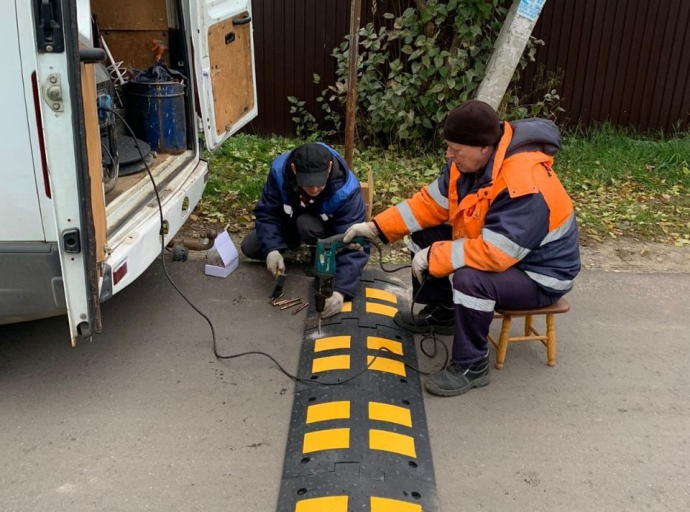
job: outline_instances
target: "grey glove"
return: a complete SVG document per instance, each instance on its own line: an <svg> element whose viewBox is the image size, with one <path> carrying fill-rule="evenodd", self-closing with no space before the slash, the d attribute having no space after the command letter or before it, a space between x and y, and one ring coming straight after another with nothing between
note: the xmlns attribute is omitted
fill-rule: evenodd
<svg viewBox="0 0 690 512"><path fill-rule="evenodd" d="M344 300L344 296L340 292L334 291L333 295L326 300L324 310L320 317L325 318L331 317L341 312Z"/></svg>
<svg viewBox="0 0 690 512"><path fill-rule="evenodd" d="M354 238L358 236L374 240L378 234L378 230L373 222L364 222L362 223L354 224L347 229L343 238L343 242L347 244Z"/></svg>
<svg viewBox="0 0 690 512"><path fill-rule="evenodd" d="M426 247L428 248L423 249L416 253L413 259L412 264L412 271L414 276L419 283L422 283L423 279L424 272L428 271L429 265L428 259L430 247Z"/></svg>
<svg viewBox="0 0 690 512"><path fill-rule="evenodd" d="M279 272L284 273L285 269L284 259L281 254L278 250L274 250L269 252L266 259L266 264L268 271L275 276Z"/></svg>

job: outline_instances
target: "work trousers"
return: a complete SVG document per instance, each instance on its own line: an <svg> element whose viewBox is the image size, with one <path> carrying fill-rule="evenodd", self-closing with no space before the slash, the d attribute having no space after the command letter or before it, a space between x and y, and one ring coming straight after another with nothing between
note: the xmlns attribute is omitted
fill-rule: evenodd
<svg viewBox="0 0 690 512"><path fill-rule="evenodd" d="M316 245L316 240L326 238L328 235L329 229L326 223L317 215L307 213L303 213L295 217L287 219L282 223L281 232L285 242L289 249L295 249L302 243L312 246ZM255 228L246 235L241 244L241 249L244 255L250 259L263 260L268 256L263 253Z"/></svg>
<svg viewBox="0 0 690 512"><path fill-rule="evenodd" d="M422 289L413 277L413 293L417 303L424 304L442 304L454 308L455 321L452 357L456 363L466 365L478 362L485 357L488 349L488 335L495 309L519 309L545 307L554 303L563 295L548 293L540 287L522 270L512 267L502 272L487 272L468 267L456 270L450 277L438 278L428 276ZM446 224L414 233L409 244L413 258L414 253L429 246L435 241L452 240L452 228Z"/></svg>

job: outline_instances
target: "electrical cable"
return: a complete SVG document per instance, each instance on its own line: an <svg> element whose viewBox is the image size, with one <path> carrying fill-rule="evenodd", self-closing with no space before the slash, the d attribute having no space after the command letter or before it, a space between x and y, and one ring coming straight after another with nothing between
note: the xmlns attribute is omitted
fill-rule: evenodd
<svg viewBox="0 0 690 512"><path fill-rule="evenodd" d="M271 355L262 351L249 351L226 355L218 353L215 329L211 319L195 305L191 301L175 283L169 273L165 260L165 239L161 235L161 253L160 257L165 276L173 287L189 306L207 322L211 330L213 351L216 358L220 360L228 360L253 355L259 355L270 359L283 374L292 380L315 387L322 386L335 386L342 385L357 378L369 370L381 353L391 351L383 346L379 348L365 369L346 379L336 382L318 382L313 379L306 379L292 374L288 371ZM155 193L161 225L161 230L164 223L163 209L158 189L148 163L145 159L135 134L123 116L114 110L99 106L99 110L109 112L117 116L131 135L144 164ZM436 338L432 330L430 334L423 338L422 343L427 339L434 339L434 354L437 350L436 346L439 341L444 347L446 354L446 360L441 370L434 372L425 372L405 362L405 366L422 375L431 375L439 372L446 368L450 359L449 352L443 341ZM383 266L381 246L376 242L369 240L379 251L379 261L381 269L385 272L391 273L411 267L411 265L405 265L392 269L387 269ZM411 308L414 308L415 300L426 281L426 277L413 299ZM429 357L423 348L423 353Z"/></svg>

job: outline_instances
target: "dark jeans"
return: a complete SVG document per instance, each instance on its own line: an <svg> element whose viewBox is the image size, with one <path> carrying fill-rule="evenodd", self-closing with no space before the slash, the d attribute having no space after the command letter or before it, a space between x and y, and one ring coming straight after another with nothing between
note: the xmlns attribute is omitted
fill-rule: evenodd
<svg viewBox="0 0 690 512"><path fill-rule="evenodd" d="M415 302L423 304L436 304L453 305L455 313L455 327L452 357L455 362L468 365L479 361L487 354L489 330L495 308L518 309L544 307L555 303L561 295L549 294L541 288L524 272L516 267L512 267L502 272L487 272L468 267L464 267L455 271L451 278L438 278L428 277ZM452 239L451 226L443 225L412 234L410 247L412 251L422 249L436 241ZM420 288L413 278L413 294Z"/></svg>
<svg viewBox="0 0 690 512"><path fill-rule="evenodd" d="M315 245L317 239L321 239L327 237L327 228L326 224L319 216L307 213L303 213L295 218L290 219L285 222L282 227L281 232L286 243L289 249L295 249L302 243L309 245ZM267 256L262 252L260 243L255 228L246 235L241 244L241 250L246 257L258 260L264 260Z"/></svg>

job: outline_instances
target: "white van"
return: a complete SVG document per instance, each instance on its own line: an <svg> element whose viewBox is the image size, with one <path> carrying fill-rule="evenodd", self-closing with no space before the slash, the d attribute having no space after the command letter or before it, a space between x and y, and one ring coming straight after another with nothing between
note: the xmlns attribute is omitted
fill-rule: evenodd
<svg viewBox="0 0 690 512"><path fill-rule="evenodd" d="M200 147L200 132L211 151L257 115L257 108L250 0L1 0L0 5L0 40L5 56L2 69L0 139L0 324L24 321L62 314L68 314L73 345L79 337L89 337L101 329L100 304L135 280L161 253L161 230L166 244L178 231L202 196L208 172ZM162 200L164 224L162 229L154 190L146 171L120 177L112 191L104 192L102 140L96 86L98 61L107 55L94 47L107 47L112 58L107 60L113 75L155 64L153 48L186 77L184 95L186 142L176 154L156 153L150 166Z"/></svg>

